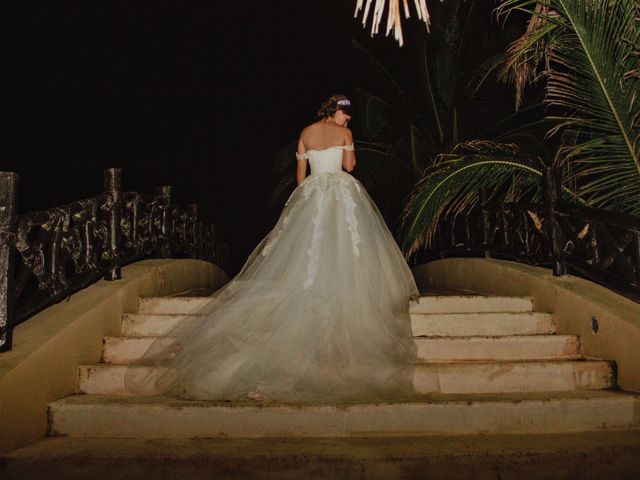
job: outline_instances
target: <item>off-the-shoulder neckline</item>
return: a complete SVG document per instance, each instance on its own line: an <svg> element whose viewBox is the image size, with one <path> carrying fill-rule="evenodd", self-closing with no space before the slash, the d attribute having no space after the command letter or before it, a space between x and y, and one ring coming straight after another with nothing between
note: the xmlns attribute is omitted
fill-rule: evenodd
<svg viewBox="0 0 640 480"><path fill-rule="evenodd" d="M309 149L305 151L305 153L312 152L320 152L332 149L339 148L351 147L355 145L353 143L349 145L337 145L323 149Z"/></svg>

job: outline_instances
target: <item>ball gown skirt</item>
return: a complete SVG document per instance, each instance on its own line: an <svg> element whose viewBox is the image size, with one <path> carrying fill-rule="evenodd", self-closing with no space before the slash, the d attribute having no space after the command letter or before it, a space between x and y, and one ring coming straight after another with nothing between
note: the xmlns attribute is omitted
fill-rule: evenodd
<svg viewBox="0 0 640 480"><path fill-rule="evenodd" d="M412 379L416 353L408 310L410 299L418 294L412 274L377 208L359 181L342 170L343 150L354 146L338 146L327 149L308 151L304 157L309 159L311 173L291 194L275 226L253 251L240 272L225 286L214 294L205 308L164 334L175 339L170 346L161 341L154 342L140 362L161 366L162 375L148 375L149 369L129 369L126 375L127 387L134 392L147 390L150 382L165 395L194 399L219 400L239 400L258 397L266 401L302 403L384 401L410 397L412 390Z"/></svg>

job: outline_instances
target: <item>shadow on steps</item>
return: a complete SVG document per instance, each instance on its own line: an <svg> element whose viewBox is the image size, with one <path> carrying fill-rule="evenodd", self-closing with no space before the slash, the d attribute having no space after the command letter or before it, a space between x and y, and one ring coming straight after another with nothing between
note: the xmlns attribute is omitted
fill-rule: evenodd
<svg viewBox="0 0 640 480"><path fill-rule="evenodd" d="M640 436L637 431L623 431L561 435L459 436L317 439L226 439L167 440L48 438L0 457L0 477L4 480L73 480L77 479L108 480L141 479L149 480L284 479L412 480L417 479L496 480L528 480L555 479L608 480L637 478L640 471Z"/></svg>

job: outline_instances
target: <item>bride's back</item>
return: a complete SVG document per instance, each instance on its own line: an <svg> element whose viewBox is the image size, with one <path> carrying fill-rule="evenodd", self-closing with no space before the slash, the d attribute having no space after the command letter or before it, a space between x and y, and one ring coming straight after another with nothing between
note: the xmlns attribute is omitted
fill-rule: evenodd
<svg viewBox="0 0 640 480"><path fill-rule="evenodd" d="M323 150L331 147L338 146L347 145L351 143L349 134L350 130L332 123L328 123L321 120L306 127L301 133L300 138L307 150Z"/></svg>

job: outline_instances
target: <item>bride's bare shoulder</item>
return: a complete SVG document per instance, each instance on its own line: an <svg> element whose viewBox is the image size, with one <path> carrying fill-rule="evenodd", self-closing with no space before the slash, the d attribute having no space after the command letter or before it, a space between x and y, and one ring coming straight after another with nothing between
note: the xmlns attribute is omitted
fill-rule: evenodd
<svg viewBox="0 0 640 480"><path fill-rule="evenodd" d="M351 130L345 126L336 125L324 122L321 120L307 126L301 131L299 139L306 148L325 148L326 145L350 145L353 141Z"/></svg>
<svg viewBox="0 0 640 480"><path fill-rule="evenodd" d="M301 134L308 133L318 130L323 127L323 123L320 119L320 121L315 122L308 125L302 130Z"/></svg>
<svg viewBox="0 0 640 480"><path fill-rule="evenodd" d="M302 130L300 134L300 138L304 141L308 140L311 137L315 136L315 135L322 127L322 123L323 122L319 121L311 124L307 126Z"/></svg>

